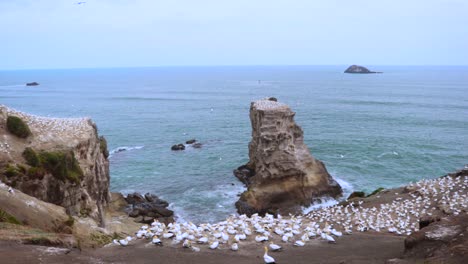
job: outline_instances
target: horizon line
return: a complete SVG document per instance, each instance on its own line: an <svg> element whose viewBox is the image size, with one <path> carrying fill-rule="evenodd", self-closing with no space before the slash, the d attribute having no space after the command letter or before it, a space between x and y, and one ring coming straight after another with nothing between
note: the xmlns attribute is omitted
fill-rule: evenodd
<svg viewBox="0 0 468 264"><path fill-rule="evenodd" d="M75 70L98 69L127 69L150 68L176 68L191 67L198 68L221 67L284 67L325 66L343 66L358 65L368 67L377 67L381 66L385 67L389 66L402 67L436 67L434 66L443 67L464 67L468 66L468 64L365 64L367 65L359 64L219 64L207 65L189 64L185 65L181 64L179 65L164 65L142 66L96 66L82 67L42 68L26 68L4 69L0 69L0 71L14 71L57 70Z"/></svg>

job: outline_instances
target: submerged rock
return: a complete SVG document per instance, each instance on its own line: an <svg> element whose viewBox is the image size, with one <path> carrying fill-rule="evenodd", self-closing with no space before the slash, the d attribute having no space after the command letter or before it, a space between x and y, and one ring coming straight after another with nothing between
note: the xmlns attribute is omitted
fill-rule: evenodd
<svg viewBox="0 0 468 264"><path fill-rule="evenodd" d="M314 198L322 196L336 197L342 194L342 190L338 183L329 175L323 163L313 158L303 140L303 131L294 121L294 112L285 104L267 99L263 99L252 103L250 109L250 116L252 128L252 139L249 145L249 162L245 165L238 168L233 174L249 188L241 196L236 205L237 209L240 214L264 213L268 212L297 213L301 206L309 206Z"/></svg>
<svg viewBox="0 0 468 264"><path fill-rule="evenodd" d="M365 74L380 73L382 72L377 72L371 71L365 67L363 66L355 65L351 65L343 72L346 73L350 73Z"/></svg>
<svg viewBox="0 0 468 264"><path fill-rule="evenodd" d="M187 140L186 143L187 144L192 144L198 141L195 139L189 139L191 140Z"/></svg>
<svg viewBox="0 0 468 264"><path fill-rule="evenodd" d="M185 150L185 148L184 144L175 144L177 145L173 145L171 148L171 150L175 151L184 150Z"/></svg>

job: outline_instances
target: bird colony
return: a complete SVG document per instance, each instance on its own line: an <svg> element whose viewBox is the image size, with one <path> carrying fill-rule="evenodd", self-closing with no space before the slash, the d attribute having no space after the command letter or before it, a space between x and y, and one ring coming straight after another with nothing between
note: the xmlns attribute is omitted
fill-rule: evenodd
<svg viewBox="0 0 468 264"><path fill-rule="evenodd" d="M155 221L149 226L143 226L135 233L135 237L131 237L121 240L114 240L115 244L125 246L132 240L145 239L150 243L160 246L165 245L178 246L196 251L205 250L228 249L235 251L241 250L244 245L260 244L265 247L265 263L273 263L266 251L280 251L287 245L300 247L304 246L313 239L323 241L323 243L337 243L342 235L350 235L354 232L388 232L397 235L408 235L418 230L418 220L424 216L430 216L437 211L455 215L467 212L468 199L467 195L468 187L468 176L453 177L447 176L442 178L421 181L408 185L403 194L394 193L396 198L387 203L379 203L378 207L372 206L363 200L351 202L346 205L336 205L313 211L306 215L290 216L284 217L280 215L275 216L267 214L263 217L255 214L250 217L244 215L236 216L231 216L222 222L211 224L207 223L196 225L190 222L165 224Z"/></svg>
<svg viewBox="0 0 468 264"><path fill-rule="evenodd" d="M34 129L35 134L42 135L49 135L53 138L65 138L70 135L79 136L87 134L92 129L91 122L89 118L55 118L43 117L32 115L26 114L9 108L5 106L0 105L0 110L5 111L9 115L18 116L32 128Z"/></svg>

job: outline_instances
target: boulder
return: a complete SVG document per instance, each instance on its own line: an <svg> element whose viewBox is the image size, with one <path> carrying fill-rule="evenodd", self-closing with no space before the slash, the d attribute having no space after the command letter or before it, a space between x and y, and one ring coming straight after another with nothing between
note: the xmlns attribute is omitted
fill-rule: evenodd
<svg viewBox="0 0 468 264"><path fill-rule="evenodd" d="M125 199L130 206L127 211L129 216L135 218L135 222L147 223L148 216L152 220L155 218L159 219L163 219L162 222L172 218L175 213L171 210L167 209L169 203L155 195L147 192L144 196L138 193L128 194Z"/></svg>
<svg viewBox="0 0 468 264"><path fill-rule="evenodd" d="M377 72L371 71L365 67L357 65L351 65L343 72L346 73L350 73L365 74L380 73L382 72Z"/></svg>
<svg viewBox="0 0 468 264"><path fill-rule="evenodd" d="M405 239L405 259L425 258L424 263L465 263L468 258L468 214L461 214L442 217L439 222L437 219L427 219L430 224L418 231L413 233Z"/></svg>
<svg viewBox="0 0 468 264"><path fill-rule="evenodd" d="M202 143L195 143L191 146L194 148L201 148L202 147Z"/></svg>
<svg viewBox="0 0 468 264"><path fill-rule="evenodd" d="M186 140L186 144L192 144L196 142L198 140L194 139L191 139L187 141Z"/></svg>
<svg viewBox="0 0 468 264"><path fill-rule="evenodd" d="M285 104L267 99L252 102L250 109L250 117L252 128L252 139L249 145L249 162L245 165L238 168L234 173L248 188L241 196L236 206L239 213L251 215L253 212L262 213L268 212L285 214L290 213L298 213L301 206L309 206L314 198L325 196L336 197L342 195L342 190L338 183L330 176L323 163L312 156L303 141L303 131L294 121L294 112Z"/></svg>
<svg viewBox="0 0 468 264"><path fill-rule="evenodd" d="M173 145L171 148L171 150L175 151L184 150L185 150L185 148L184 144L175 144L177 145Z"/></svg>

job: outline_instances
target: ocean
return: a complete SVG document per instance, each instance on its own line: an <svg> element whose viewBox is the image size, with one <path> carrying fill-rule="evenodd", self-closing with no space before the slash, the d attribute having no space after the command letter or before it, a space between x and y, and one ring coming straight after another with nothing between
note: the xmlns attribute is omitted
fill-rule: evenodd
<svg viewBox="0 0 468 264"><path fill-rule="evenodd" d="M234 203L244 188L232 174L232 170L248 161L248 145L251 135L249 115L250 102L272 95L296 112L295 120L303 128L305 141L314 156L324 162L328 170L345 187L346 195L355 189L370 192L379 187L395 187L424 178L434 178L463 167L468 161L468 66L373 66L368 68L384 74L355 75L342 73L348 66L337 66L270 66L176 67L0 71L0 103L31 114L56 117L91 117L98 125L99 133L107 138L110 151L111 190L125 193L136 192L151 192L167 200L179 219L196 222L212 222L222 220L235 211ZM188 147L184 152L170 151L172 144L181 143L193 138L204 144L200 150ZM25 87L25 82L39 82L41 86ZM127 151L116 151L123 148Z"/></svg>

